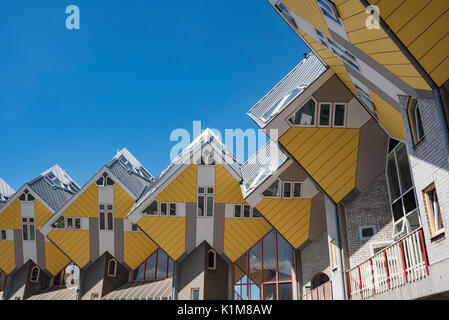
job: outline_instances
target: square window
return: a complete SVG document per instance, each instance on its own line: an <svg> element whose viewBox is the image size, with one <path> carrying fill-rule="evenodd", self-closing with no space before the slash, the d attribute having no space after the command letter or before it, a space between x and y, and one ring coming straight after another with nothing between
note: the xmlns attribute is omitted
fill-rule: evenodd
<svg viewBox="0 0 449 320"><path fill-rule="evenodd" d="M377 227L373 225L371 226L360 226L359 228L360 240L369 240L375 237L376 233L377 233L376 228Z"/></svg>
<svg viewBox="0 0 449 320"><path fill-rule="evenodd" d="M241 217L241 205L235 205L234 216L235 217Z"/></svg>
<svg viewBox="0 0 449 320"><path fill-rule="evenodd" d="M320 104L319 119L319 126L324 127L330 127L331 109L332 109L331 106L333 106L329 103L322 103Z"/></svg>
<svg viewBox="0 0 449 320"><path fill-rule="evenodd" d="M77 229L81 229L81 220L80 218L76 218L75 221L75 228Z"/></svg>
<svg viewBox="0 0 449 320"><path fill-rule="evenodd" d="M207 193L209 194L213 194L214 192L214 188L207 188Z"/></svg>
<svg viewBox="0 0 449 320"><path fill-rule="evenodd" d="M198 288L192 288L191 291L191 300L200 300L200 289Z"/></svg>
<svg viewBox="0 0 449 320"><path fill-rule="evenodd" d="M198 190L199 195L200 194L204 194L205 192L205 188L203 187L199 187Z"/></svg>
<svg viewBox="0 0 449 320"><path fill-rule="evenodd" d="M250 206L248 205L244 205L244 216L245 218L249 218L250 216Z"/></svg>
<svg viewBox="0 0 449 320"><path fill-rule="evenodd" d="M176 203L170 203L170 216L176 216Z"/></svg>
<svg viewBox="0 0 449 320"><path fill-rule="evenodd" d="M297 182L294 183L294 188L293 197L298 198L302 197L301 196L301 183Z"/></svg>
<svg viewBox="0 0 449 320"><path fill-rule="evenodd" d="M168 204L166 203L161 203L160 206L160 215L163 216L167 216L167 211L168 207L167 209Z"/></svg>
<svg viewBox="0 0 449 320"><path fill-rule="evenodd" d="M334 117L333 127L344 127L345 125L346 109L346 105L344 104L335 104Z"/></svg>

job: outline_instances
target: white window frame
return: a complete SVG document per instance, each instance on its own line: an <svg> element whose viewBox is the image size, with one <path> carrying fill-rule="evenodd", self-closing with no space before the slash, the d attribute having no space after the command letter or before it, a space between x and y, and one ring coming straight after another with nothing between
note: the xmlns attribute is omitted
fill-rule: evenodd
<svg viewBox="0 0 449 320"><path fill-rule="evenodd" d="M317 4L321 10L320 10L324 18L326 19L326 18L343 28L343 25L341 20L338 16L335 6L333 3L329 3L329 1L325 0L317 0ZM330 8L330 13L329 11ZM326 12L327 14L324 13Z"/></svg>
<svg viewBox="0 0 449 320"><path fill-rule="evenodd" d="M263 194L269 187L277 181L273 181L266 189L261 192L262 197L264 198L273 199L277 199L282 198L282 186L283 188L282 182L279 178L275 179L279 182L278 195L276 196L266 196Z"/></svg>
<svg viewBox="0 0 449 320"><path fill-rule="evenodd" d="M293 198L297 199L302 198L303 192L303 182L295 181L293 181L292 184L292 198ZM300 195L298 197L294 195L294 186L295 184L299 184L300 186Z"/></svg>
<svg viewBox="0 0 449 320"><path fill-rule="evenodd" d="M282 198L286 199L290 199L293 198L293 182L291 181L283 181L282 184ZM285 191L285 184L286 184L289 183L290 185L290 196L288 197L286 197L284 193Z"/></svg>
<svg viewBox="0 0 449 320"><path fill-rule="evenodd" d="M215 187L209 186L197 186L197 203L196 208L197 214L195 215L199 218L213 218L214 216L215 195ZM203 209L204 211L202 216L199 215L199 198L201 195L204 199L204 205ZM208 205L208 198L209 198L212 197L212 215L208 216L208 210L209 206ZM212 193L208 193L208 191L209 187L210 188L214 189ZM204 192L202 193L201 194L199 188L204 188Z"/></svg>
<svg viewBox="0 0 449 320"><path fill-rule="evenodd" d="M332 123L332 127L335 128L346 128L347 123L348 105L349 104L345 103L344 103L337 102L333 103L333 116L331 117ZM335 124L336 105L344 105L344 119L343 124L342 126L336 125Z"/></svg>
<svg viewBox="0 0 449 320"><path fill-rule="evenodd" d="M114 232L115 228L114 213L114 208L113 204L101 203L98 206L98 223L99 231L108 232ZM100 215L103 210L104 216L105 229L101 229L100 218L101 220ZM108 219L109 213L112 213L112 229L109 229ZM101 204L105 206L104 209L100 209ZM111 206L112 208L113 209L109 209L108 206Z"/></svg>
<svg viewBox="0 0 449 320"><path fill-rule="evenodd" d="M36 222L34 217L23 217L21 218L22 232L22 237L23 241L35 241L36 239L36 231L35 224ZM23 229L24 225L27 231L27 239L24 238L24 231ZM33 231L33 238L35 239L31 239L31 226L34 226ZM30 220L33 219L33 221Z"/></svg>
<svg viewBox="0 0 449 320"><path fill-rule="evenodd" d="M312 128L316 127L318 122L317 115L319 107L319 104L316 99L312 96L310 96L300 107L295 109L295 111L290 114L286 119L287 123L292 127L301 127ZM289 120L294 116L294 115L306 105L310 100L313 100L315 104L315 112L314 110L315 116L314 115L315 121L316 122L312 125L305 125L293 124L293 122Z"/></svg>
<svg viewBox="0 0 449 320"><path fill-rule="evenodd" d="M438 221L440 218L443 219L443 216L441 210L440 199L437 192L436 187L434 182L427 187L423 191L424 201L429 221L431 238L437 237L439 235L445 232L444 220L441 228L438 228ZM438 214L436 212L435 202L434 199L431 199L429 193L434 192L437 198Z"/></svg>
<svg viewBox="0 0 449 320"><path fill-rule="evenodd" d="M333 120L333 109L334 111L333 103L331 102L320 102L319 105L318 109L317 122L317 127L329 128L332 126ZM322 125L318 122L320 122L321 108L322 105L329 105L330 107L329 121L329 125Z"/></svg>

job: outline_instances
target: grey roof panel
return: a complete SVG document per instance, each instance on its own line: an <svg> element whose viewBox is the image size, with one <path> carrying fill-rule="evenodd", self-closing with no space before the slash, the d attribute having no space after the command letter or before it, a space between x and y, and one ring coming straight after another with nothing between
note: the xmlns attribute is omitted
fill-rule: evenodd
<svg viewBox="0 0 449 320"><path fill-rule="evenodd" d="M320 61L316 55L312 52L308 57L303 60L291 71L267 94L254 106L251 109L248 114L261 128L265 127L270 120L265 122L262 118L273 106L290 93L297 88L309 86L312 83L323 73L327 70L327 67Z"/></svg>
<svg viewBox="0 0 449 320"><path fill-rule="evenodd" d="M126 168L117 160L109 164L108 169L138 198L142 192L145 188L150 186L153 183L143 178L132 171Z"/></svg>
<svg viewBox="0 0 449 320"><path fill-rule="evenodd" d="M0 210L2 207L7 201L15 192L4 180L0 178Z"/></svg>

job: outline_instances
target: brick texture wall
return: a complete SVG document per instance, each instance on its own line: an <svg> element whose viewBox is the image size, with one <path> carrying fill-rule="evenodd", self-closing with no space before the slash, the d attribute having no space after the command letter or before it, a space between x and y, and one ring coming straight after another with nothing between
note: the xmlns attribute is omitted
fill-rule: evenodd
<svg viewBox="0 0 449 320"><path fill-rule="evenodd" d="M407 137L407 147L420 213L430 263L449 258L449 243L444 236L435 240L431 240L430 227L422 191L434 182L439 200L440 208L442 213L443 225L447 228L449 224L449 158L445 143L442 124L440 120L435 100L430 98L419 98L418 100L425 138L415 146L413 146L409 125L407 110L408 97L400 97L402 115Z"/></svg>
<svg viewBox="0 0 449 320"><path fill-rule="evenodd" d="M346 228L348 240L348 245L350 268L354 267L372 255L372 247L377 246L392 240L392 217L388 198L385 172L383 172L367 187L362 192L359 196L344 209L346 224ZM373 239L367 240L361 240L359 226L375 226L377 232Z"/></svg>

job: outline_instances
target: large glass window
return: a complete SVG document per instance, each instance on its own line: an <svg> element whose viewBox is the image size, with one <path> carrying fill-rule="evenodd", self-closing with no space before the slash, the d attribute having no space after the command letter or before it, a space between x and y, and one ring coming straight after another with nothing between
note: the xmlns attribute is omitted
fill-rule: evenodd
<svg viewBox="0 0 449 320"><path fill-rule="evenodd" d="M396 237L405 233L409 233L421 226L415 193L415 189L413 185L406 147L405 143L398 143L391 151L388 156L387 163L387 168L386 172L389 190L389 195L394 223L394 229L393 233Z"/></svg>
<svg viewBox="0 0 449 320"><path fill-rule="evenodd" d="M268 197L279 197L280 195L280 184L279 180L276 180L272 185L263 192L263 196Z"/></svg>
<svg viewBox="0 0 449 320"><path fill-rule="evenodd" d="M293 125L310 126L315 126L316 103L313 99L312 99L310 99L307 103L300 108L289 120Z"/></svg>
<svg viewBox="0 0 449 320"><path fill-rule="evenodd" d="M169 278L171 278L173 274L173 268L174 264L172 259L164 252L160 249L159 249L154 253L141 264L138 268L134 270L133 275L133 280L138 281L144 281L159 280Z"/></svg>
<svg viewBox="0 0 449 320"><path fill-rule="evenodd" d="M211 217L213 216L214 208L214 188L212 187L198 187L198 191L197 214L198 217L203 217L206 215L207 217Z"/></svg>
<svg viewBox="0 0 449 320"><path fill-rule="evenodd" d="M293 249L277 232L273 230L262 239L255 244L251 249L234 262L234 269L233 276L234 290L234 300L257 300L261 299L268 300L290 300L293 298L292 283L293 261Z"/></svg>
<svg viewBox="0 0 449 320"><path fill-rule="evenodd" d="M105 231L113 231L113 224L114 226L113 219L114 219L113 214L113 205L107 204L100 204L99 207L99 229Z"/></svg>
<svg viewBox="0 0 449 320"><path fill-rule="evenodd" d="M22 218L22 228L23 234L22 232L23 238L23 240L29 240L34 241L35 239L35 222L34 218Z"/></svg>

